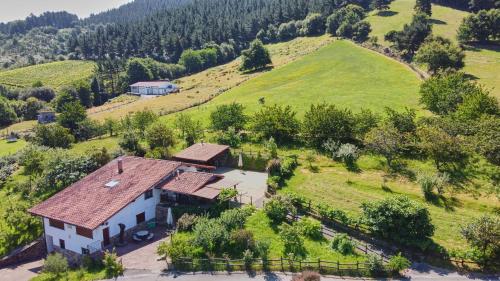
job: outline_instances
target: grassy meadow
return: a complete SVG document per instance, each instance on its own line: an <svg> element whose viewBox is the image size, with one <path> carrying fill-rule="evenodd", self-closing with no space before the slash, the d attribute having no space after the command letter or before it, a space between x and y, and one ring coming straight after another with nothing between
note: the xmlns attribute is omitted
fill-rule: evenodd
<svg viewBox="0 0 500 281"><path fill-rule="evenodd" d="M447 249L462 249L467 246L466 241L460 236L460 226L465 224L484 214L497 212L500 203L498 198L491 194L487 194L487 188L488 184L479 170L489 166L483 163L481 169L477 163L466 172L471 178L461 186L463 192L447 192L444 199L430 203L425 200L419 185L405 177L387 174L384 170L384 158L364 154L358 161L360 172L351 172L346 169L343 164L320 157L313 165L318 169L311 171L308 163L303 159L295 174L286 184L282 191L291 191L300 194L316 203L321 202L345 211L353 217L359 217L361 213L360 206L362 202L379 200L385 197L402 194L427 206L430 212L433 223L436 228L433 238L435 242ZM430 162L411 161L407 163L407 169L415 173L419 171L434 172L434 168Z"/></svg>
<svg viewBox="0 0 500 281"><path fill-rule="evenodd" d="M491 91L493 95L500 99L500 75L497 74L500 67L500 46L489 45L487 46L477 46L465 49L466 57L464 71L478 79L478 82L485 85ZM391 30L398 30L402 28L405 23L409 23L414 12L413 8L415 4L415 0L395 0L391 5L390 10L380 13L372 12L368 18L372 26L372 31L371 35L377 37L379 43L385 46L390 44L384 40L384 35ZM457 30L462 21L462 19L470 13L438 5L433 5L432 13L433 27L433 34L442 36L456 42L456 38Z"/></svg>
<svg viewBox="0 0 500 281"><path fill-rule="evenodd" d="M377 112L383 111L385 107L400 109L407 107L419 109L418 100L418 90L420 81L416 74L402 64L379 54L355 45L349 41L338 40L315 52L282 67L267 72L258 77L248 81L215 98L210 103L185 111L195 118L206 121L209 115L218 105L236 102L243 104L246 108L247 113L255 112L260 108L259 99L264 98L266 104L273 104L290 105L301 117L311 104L325 102L352 109L356 111L362 108L367 108Z"/></svg>
<svg viewBox="0 0 500 281"><path fill-rule="evenodd" d="M16 142L14 142L10 143L3 139L1 139L0 142L0 157L6 156L15 153L21 149L26 146L27 142L25 140L21 139L20 139Z"/></svg>
<svg viewBox="0 0 500 281"><path fill-rule="evenodd" d="M58 90L65 86L70 85L75 82L84 79L90 79L94 69L94 63L87 61L62 61L36 65L9 70L0 72L0 83L9 86L22 88L25 87L31 87L32 84L38 81L42 81L43 85Z"/></svg>

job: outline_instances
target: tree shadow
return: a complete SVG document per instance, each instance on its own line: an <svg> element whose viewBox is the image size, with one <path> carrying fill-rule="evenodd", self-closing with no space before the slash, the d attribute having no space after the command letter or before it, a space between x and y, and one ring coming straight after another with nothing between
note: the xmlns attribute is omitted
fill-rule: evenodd
<svg viewBox="0 0 500 281"><path fill-rule="evenodd" d="M309 171L313 173L319 173L319 167L316 165L310 165L308 168Z"/></svg>
<svg viewBox="0 0 500 281"><path fill-rule="evenodd" d="M463 44L463 49L467 51L475 52L479 52L482 50L487 50L491 51L500 52L500 44L491 42L492 43L468 43L464 45Z"/></svg>
<svg viewBox="0 0 500 281"><path fill-rule="evenodd" d="M448 212L454 212L456 208L462 206L462 204L457 198L453 197L454 196L448 198L441 194L436 194L432 193L430 194L426 194L425 197L426 201L437 207L443 208Z"/></svg>
<svg viewBox="0 0 500 281"><path fill-rule="evenodd" d="M389 17L394 16L398 14L398 12L389 10L383 10L385 11L380 11L375 15L379 16L384 17Z"/></svg>
<svg viewBox="0 0 500 281"><path fill-rule="evenodd" d="M446 25L447 23L447 22L439 20L440 19L436 19L432 18L434 19L430 19L430 21L432 24L441 25Z"/></svg>
<svg viewBox="0 0 500 281"><path fill-rule="evenodd" d="M243 74L251 74L263 72L267 72L275 68L273 67L275 66L269 65L271 66L267 66L262 68L245 71L240 72Z"/></svg>

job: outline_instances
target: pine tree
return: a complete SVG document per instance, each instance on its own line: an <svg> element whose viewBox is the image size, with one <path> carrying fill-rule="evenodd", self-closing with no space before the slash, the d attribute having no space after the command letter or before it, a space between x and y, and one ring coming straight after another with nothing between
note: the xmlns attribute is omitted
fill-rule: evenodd
<svg viewBox="0 0 500 281"><path fill-rule="evenodd" d="M416 3L414 8L417 13L424 13L431 17L432 13L432 7L431 0L416 0Z"/></svg>
<svg viewBox="0 0 500 281"><path fill-rule="evenodd" d="M372 0L370 7L375 10L376 10L380 11L389 9L390 3L393 1L391 0Z"/></svg>

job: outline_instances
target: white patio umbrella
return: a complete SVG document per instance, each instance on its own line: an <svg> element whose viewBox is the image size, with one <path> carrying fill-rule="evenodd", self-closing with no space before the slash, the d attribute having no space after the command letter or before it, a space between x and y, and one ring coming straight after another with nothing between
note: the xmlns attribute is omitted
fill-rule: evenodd
<svg viewBox="0 0 500 281"><path fill-rule="evenodd" d="M243 167L243 157L241 152L239 155L238 166L240 169Z"/></svg>
<svg viewBox="0 0 500 281"><path fill-rule="evenodd" d="M169 226L173 226L174 222L171 208L168 208L167 215L167 225Z"/></svg>

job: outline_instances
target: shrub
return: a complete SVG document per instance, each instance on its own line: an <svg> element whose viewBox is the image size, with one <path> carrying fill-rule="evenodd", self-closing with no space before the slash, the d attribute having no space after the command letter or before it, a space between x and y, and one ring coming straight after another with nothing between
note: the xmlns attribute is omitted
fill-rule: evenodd
<svg viewBox="0 0 500 281"><path fill-rule="evenodd" d="M50 124L46 125L37 125L34 129L34 135L33 142L39 145L55 148L57 147L64 148L69 148L75 139L67 128L65 128L58 124Z"/></svg>
<svg viewBox="0 0 500 281"><path fill-rule="evenodd" d="M104 255L103 263L105 268L107 278L108 277L109 278L113 277L116 278L121 275L123 274L124 270L122 263L118 261L117 253L113 250L112 252L106 251Z"/></svg>
<svg viewBox="0 0 500 281"><path fill-rule="evenodd" d="M323 204L318 204L317 206L319 215L323 217L331 220L335 220L345 225L351 224L351 220L343 210L341 210L335 209L327 205Z"/></svg>
<svg viewBox="0 0 500 281"><path fill-rule="evenodd" d="M227 145L236 148L240 147L241 143L241 137L239 133L232 127L231 127L227 129L228 130L218 132L215 138L215 141L219 144Z"/></svg>
<svg viewBox="0 0 500 281"><path fill-rule="evenodd" d="M244 127L246 123L248 118L244 113L244 106L238 103L232 102L234 103L217 106L215 110L210 114L211 125L214 130L225 131L229 130L229 128L233 128L237 132L241 131Z"/></svg>
<svg viewBox="0 0 500 281"><path fill-rule="evenodd" d="M292 281L319 281L321 280L321 276L319 273L312 271L305 271L300 274L292 277Z"/></svg>
<svg viewBox="0 0 500 281"><path fill-rule="evenodd" d="M278 180L275 182L279 182L280 178L281 168L282 165L280 160L275 158L269 160L266 166L266 170L271 176L272 177L277 177Z"/></svg>
<svg viewBox="0 0 500 281"><path fill-rule="evenodd" d="M232 252L240 253L247 249L254 249L255 245L254 237L252 232L248 230L242 229L237 229L231 233L231 239L230 243Z"/></svg>
<svg viewBox="0 0 500 281"><path fill-rule="evenodd" d="M244 225L247 219L254 211L254 210L251 206L247 206L249 207L238 208L227 210L221 213L220 218L219 216L218 220L222 226L223 226L229 231L233 229L243 228Z"/></svg>
<svg viewBox="0 0 500 281"><path fill-rule="evenodd" d="M284 245L283 254L287 255L291 253L296 256L303 256L305 252L304 241L300 234L301 231L294 225L290 225L286 223L284 223L279 226L280 232L279 230L279 235Z"/></svg>
<svg viewBox="0 0 500 281"><path fill-rule="evenodd" d="M387 265L388 269L395 274L399 274L399 272L408 268L412 265L411 264L409 260L402 256L401 257L401 253L398 253L400 254L391 257Z"/></svg>
<svg viewBox="0 0 500 281"><path fill-rule="evenodd" d="M229 242L229 233L224 225L218 220L214 219L200 218L196 224L193 229L194 237L194 241L195 245L199 246L208 252L212 253L219 249L223 249Z"/></svg>
<svg viewBox="0 0 500 281"><path fill-rule="evenodd" d="M380 275L384 270L383 262L380 257L376 255L371 254L367 256L367 265L369 272L373 275Z"/></svg>
<svg viewBox="0 0 500 281"><path fill-rule="evenodd" d="M289 106L282 106L274 104L276 105L262 107L251 119L251 130L255 132L261 139L269 139L272 137L279 144L284 144L292 142L295 138L298 132L299 124L300 124L296 116L296 112Z"/></svg>
<svg viewBox="0 0 500 281"><path fill-rule="evenodd" d="M203 253L203 249L195 246L193 242L188 237L180 235L175 235L171 237L171 241L164 241L159 244L157 250L157 254L162 257L170 257L174 263L183 257L192 258L201 256Z"/></svg>
<svg viewBox="0 0 500 281"><path fill-rule="evenodd" d="M57 276L68 271L68 263L67 259L61 254L59 253L56 253L48 255L44 262L43 271L46 272L54 274Z"/></svg>
<svg viewBox="0 0 500 281"><path fill-rule="evenodd" d="M429 238L434 234L434 227L431 222L430 214L427 208L419 203L411 200L405 196L394 196L375 202L368 202L362 203L363 216L365 222L375 234L384 238L393 240L402 244L424 247Z"/></svg>
<svg viewBox="0 0 500 281"><path fill-rule="evenodd" d="M263 261L266 261L268 259L270 248L270 241L266 240L260 240L262 241L257 241L255 244L255 250L259 257L261 257Z"/></svg>
<svg viewBox="0 0 500 281"><path fill-rule="evenodd" d="M357 147L355 145L347 143L348 144L343 144L341 145L336 153L336 157L342 159L342 160L347 167L351 167L352 168L359 157L359 151Z"/></svg>
<svg viewBox="0 0 500 281"><path fill-rule="evenodd" d="M334 237L331 242L331 248L345 255L353 254L354 253L355 245L353 241L345 234L339 234Z"/></svg>
<svg viewBox="0 0 500 281"><path fill-rule="evenodd" d="M281 170L280 168L282 178L287 179L293 176L295 168L299 165L298 164L297 158L293 157L288 157L283 160L281 166Z"/></svg>
<svg viewBox="0 0 500 281"><path fill-rule="evenodd" d="M314 219L306 217L307 218L303 218L296 223L301 232L301 234L307 237L314 239L318 239L322 237L322 227L320 222Z"/></svg>
<svg viewBox="0 0 500 281"><path fill-rule="evenodd" d="M197 215L185 213L178 219L177 224L177 229L180 231L191 231L196 223L198 218L198 216Z"/></svg>
<svg viewBox="0 0 500 281"><path fill-rule="evenodd" d="M272 197L269 201L264 204L264 210L269 218L275 223L280 223L286 220L288 213L296 214L296 210L291 202L290 198L278 195Z"/></svg>
<svg viewBox="0 0 500 281"><path fill-rule="evenodd" d="M250 250L248 249L243 252L243 258L245 266L246 269L249 270L251 269L253 261L253 252Z"/></svg>

